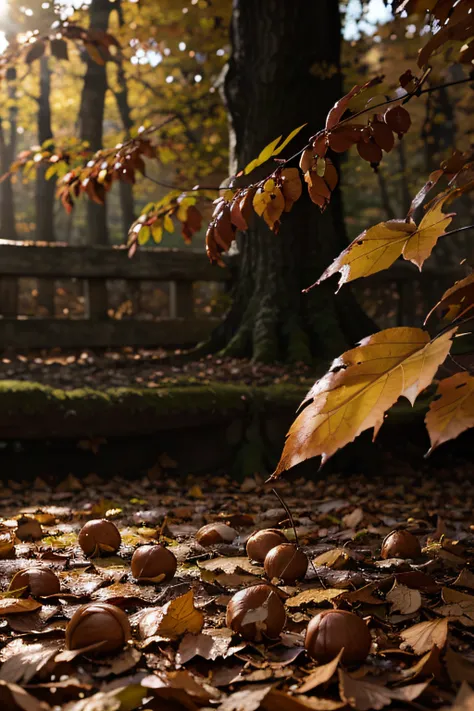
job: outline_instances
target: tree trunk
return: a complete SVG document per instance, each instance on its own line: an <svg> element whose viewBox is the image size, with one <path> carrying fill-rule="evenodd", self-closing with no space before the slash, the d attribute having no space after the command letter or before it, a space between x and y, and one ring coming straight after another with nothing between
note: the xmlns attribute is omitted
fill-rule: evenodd
<svg viewBox="0 0 474 711"><path fill-rule="evenodd" d="M54 217L55 195L55 181L46 179L47 166L40 165L37 169L36 180L36 240L51 242L55 240ZM40 145L53 138L51 122L50 94L51 90L51 74L47 55L40 58L40 89L38 101L38 112L37 116L38 128L38 141ZM46 315L54 315L54 300L55 284L53 279L39 279L38 284L38 304Z"/></svg>
<svg viewBox="0 0 474 711"><path fill-rule="evenodd" d="M44 241L55 241L54 218L55 192L55 180L45 180L45 174L48 167L40 165L37 169L36 192L36 239ZM48 62L48 57L44 56L40 60L40 91L38 101L38 141L40 145L53 138L51 122L50 94L51 90L51 73Z"/></svg>
<svg viewBox="0 0 474 711"><path fill-rule="evenodd" d="M14 159L16 152L17 124L16 87L15 88L16 72L15 76L10 79L7 78L7 89L10 106L8 111L9 129L9 140L6 140L1 117L0 120L0 166L2 175L9 171L10 165ZM6 178L0 185L0 237L4 239L9 239L14 240L18 239L16 228L14 196L12 183L10 178Z"/></svg>
<svg viewBox="0 0 474 711"><path fill-rule="evenodd" d="M232 307L223 323L215 332L209 347L230 355L250 357L257 361L304 361L336 355L374 328L356 302L347 287L335 299L333 283L316 287L307 294L302 293L322 272L347 243L344 227L340 190L333 193L331 206L322 216L303 188L303 195L289 214L284 215L278 237L271 233L262 220L256 219L253 227L239 238L240 257ZM338 3L328 0L310 3L305 0L286 2L279 0L234 0L231 32L233 51L225 79L224 91L231 119L232 172L240 170L274 138L288 133L306 121L310 125L301 132L303 138L293 141L287 155L305 143L308 137L324 125L328 110L343 94L340 60L341 29Z"/></svg>
<svg viewBox="0 0 474 711"><path fill-rule="evenodd" d="M103 123L107 83L106 66L95 61L91 56L87 55L85 73L79 114L80 136L81 140L87 141L91 150L95 152L103 147ZM106 207L89 201L87 203L87 215L89 242L93 244L108 244L107 218ZM92 0L89 9L90 22L89 27L94 30L107 31L111 11L113 6L110 0Z"/></svg>
<svg viewBox="0 0 474 711"><path fill-rule="evenodd" d="M117 71L117 81L119 86L118 90L114 92L118 110L123 124L126 139L130 139L130 133L133 123L128 97L128 88L124 69L121 60L119 60ZM133 184L120 181L119 184L123 231L125 242L127 239L130 226L135 221L135 209L133 191Z"/></svg>

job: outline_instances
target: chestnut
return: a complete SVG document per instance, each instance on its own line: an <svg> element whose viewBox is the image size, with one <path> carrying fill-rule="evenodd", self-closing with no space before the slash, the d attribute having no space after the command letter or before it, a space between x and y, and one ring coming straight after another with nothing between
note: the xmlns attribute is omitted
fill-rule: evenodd
<svg viewBox="0 0 474 711"><path fill-rule="evenodd" d="M13 591L26 588L24 595L29 595L42 597L52 595L60 592L60 581L54 572L48 568L36 567L32 567L20 571L15 574L11 581L9 589Z"/></svg>
<svg viewBox="0 0 474 711"><path fill-rule="evenodd" d="M308 654L319 663L327 663L336 657L343 647L342 661L347 664L364 661L369 653L371 644L371 635L365 622L355 614L344 610L333 609L321 612L311 619L307 628L305 640L305 647Z"/></svg>
<svg viewBox="0 0 474 711"><path fill-rule="evenodd" d="M263 638L274 639L278 638L284 627L286 619L286 615L284 605L279 595L271 585L259 584L239 591L232 597L227 606L226 619L226 625L245 639L251 641L261 642Z"/></svg>
<svg viewBox="0 0 474 711"><path fill-rule="evenodd" d="M165 547L159 544L144 545L136 549L131 560L131 568L132 574L138 581L147 581L155 583L163 582L171 580L175 575L177 567L177 560L173 553Z"/></svg>
<svg viewBox="0 0 474 711"><path fill-rule="evenodd" d="M394 530L388 534L382 542L381 553L381 558L386 559L394 558L409 559L417 559L421 554L421 547L418 538L408 531L404 530Z"/></svg>
<svg viewBox="0 0 474 711"><path fill-rule="evenodd" d="M113 522L105 519L96 519L89 521L84 525L79 533L78 542L86 556L93 557L115 553L119 548L121 544L121 536L119 530Z"/></svg>
<svg viewBox="0 0 474 711"><path fill-rule="evenodd" d="M89 603L78 608L70 620L66 628L66 647L70 650L81 649L102 641L101 646L91 652L94 656L105 655L120 650L131 637L131 631L128 617L119 607L106 603Z"/></svg>
<svg viewBox="0 0 474 711"><path fill-rule="evenodd" d="M231 543L238 535L236 530L224 523L214 522L216 523L210 523L200 528L196 534L196 539L199 544L204 547L222 543Z"/></svg>
<svg viewBox="0 0 474 711"><path fill-rule="evenodd" d="M309 561L305 553L295 545L291 543L285 543L272 548L267 554L264 561L264 567L266 575L270 580L279 579L288 584L292 584L297 580L305 577Z"/></svg>
<svg viewBox="0 0 474 711"><path fill-rule="evenodd" d="M268 552L273 548L288 541L286 537L280 530L270 528L254 532L247 541L246 550L248 557L252 560L263 563Z"/></svg>

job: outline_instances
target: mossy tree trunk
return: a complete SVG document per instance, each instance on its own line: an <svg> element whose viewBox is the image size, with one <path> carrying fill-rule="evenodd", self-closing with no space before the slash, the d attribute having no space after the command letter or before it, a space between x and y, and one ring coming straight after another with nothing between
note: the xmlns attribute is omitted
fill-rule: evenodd
<svg viewBox="0 0 474 711"><path fill-rule="evenodd" d="M301 290L314 282L324 269L346 244L340 192L335 190L330 208L321 216L318 207L311 203L304 188L303 195L289 214L284 215L278 237L271 233L262 220L257 219L251 229L238 240L240 258L232 306L226 318L213 337L211 347L227 354L252 358L257 361L305 361L337 355L374 328L347 289L335 299L334 285L317 287L305 295ZM307 122L307 126L290 146L293 151L305 143L308 137L324 126L328 110L343 93L340 59L341 30L338 3L331 0L312 2L305 0L234 0L231 31L233 50L223 87L231 122L232 173L240 170L279 134L286 135L296 127Z"/></svg>

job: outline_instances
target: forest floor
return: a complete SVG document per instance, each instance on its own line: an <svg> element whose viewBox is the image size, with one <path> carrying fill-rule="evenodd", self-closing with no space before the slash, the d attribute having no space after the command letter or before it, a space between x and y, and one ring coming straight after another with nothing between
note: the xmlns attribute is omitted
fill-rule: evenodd
<svg viewBox="0 0 474 711"><path fill-rule="evenodd" d="M129 481L117 478L102 480L93 473L81 481L69 476L52 489L40 478L29 488L18 480L6 482L0 492L0 557L15 543L15 549L0 564L0 708L10 710L130 711L134 709L244 711L328 711L354 708L360 711L384 708L473 708L474 694L467 684L474 683L474 510L471 468L458 466L429 475L395 465L381 477L333 474L277 484L277 490L293 514L298 540L311 561L305 579L293 585L278 584L288 617L282 635L272 642L248 642L225 627L226 604L236 591L266 579L262 567L245 557L245 542L253 530L279 526L291 541L295 539L285 508L259 476L238 483L226 477ZM319 611L333 609L351 610L367 622L373 641L367 660L351 666L340 662L336 638L330 662L318 666L304 651L304 633L309 620ZM89 602L115 604L128 615L133 639L110 657L94 656L98 648L65 650L65 627L79 606ZM169 546L179 562L175 577L167 584L138 584L131 574L130 559L137 546L159 541ZM78 544L78 531L87 520L104 517L115 522L123 542L116 556L86 559ZM21 597L9 587L14 573L36 565L53 570L60 578L61 592L47 597ZM415 560L381 559L380 548L384 536L397 527L410 530L419 540L423 552ZM212 521L226 522L239 533L233 542L204 549L194 536L202 525Z"/></svg>
<svg viewBox="0 0 474 711"><path fill-rule="evenodd" d="M312 385L316 377L309 367L301 364L291 366L254 364L247 360L212 356L195 361L180 362L178 353L175 365L167 351L124 348L116 351L95 352L87 350L72 352L51 351L3 356L0 360L0 380L11 380L34 381L57 388L68 389L88 387L96 389L121 386L149 388L168 387L175 385L192 385L219 382L261 386L288 382Z"/></svg>

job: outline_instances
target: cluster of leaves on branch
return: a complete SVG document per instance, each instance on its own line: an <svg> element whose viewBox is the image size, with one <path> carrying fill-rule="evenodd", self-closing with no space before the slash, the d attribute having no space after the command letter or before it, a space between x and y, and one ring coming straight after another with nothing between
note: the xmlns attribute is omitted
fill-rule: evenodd
<svg viewBox="0 0 474 711"><path fill-rule="evenodd" d="M39 59L47 53L60 60L68 60L68 42L80 43L95 62L102 65L120 52L120 45L113 34L101 30L85 28L75 23L58 21L53 24L53 26L50 33L42 35L37 31L28 36L26 41L21 42L16 39L11 40L7 51L0 56L0 72L9 79L15 63L22 60L28 65Z"/></svg>
<svg viewBox="0 0 474 711"><path fill-rule="evenodd" d="M196 206L197 196L191 193L175 191L167 194L162 200L146 206L141 216L132 224L129 234L129 256L133 256L138 246L146 244L151 237L155 243L160 243L164 232L173 233L175 228L175 220L181 224L181 233L185 242L189 244L193 235L201 229L202 223L202 214Z"/></svg>

